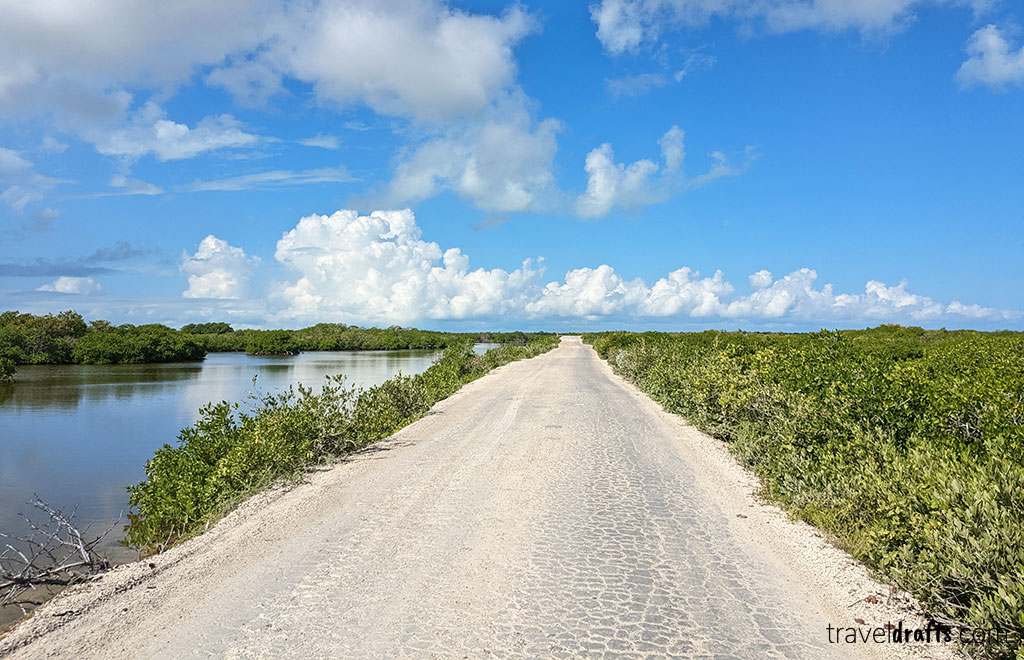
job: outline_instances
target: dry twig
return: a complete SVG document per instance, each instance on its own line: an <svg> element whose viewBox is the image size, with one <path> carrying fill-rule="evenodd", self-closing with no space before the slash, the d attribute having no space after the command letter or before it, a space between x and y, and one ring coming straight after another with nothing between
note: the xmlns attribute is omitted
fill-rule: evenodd
<svg viewBox="0 0 1024 660"><path fill-rule="evenodd" d="M111 563L96 551L96 547L120 522L120 518L104 531L93 538L87 538L73 522L75 511L68 516L51 507L37 496L30 504L45 515L45 519L38 523L21 513L31 531L23 536L12 536L0 531L0 606L15 605L24 612L41 601L27 598L26 594L42 587L64 587L108 569Z"/></svg>

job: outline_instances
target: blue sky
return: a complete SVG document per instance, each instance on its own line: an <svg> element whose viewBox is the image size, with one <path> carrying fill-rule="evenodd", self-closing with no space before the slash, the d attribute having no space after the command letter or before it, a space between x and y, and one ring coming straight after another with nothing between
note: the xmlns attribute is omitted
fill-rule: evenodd
<svg viewBox="0 0 1024 660"><path fill-rule="evenodd" d="M295 327L321 321L447 328L731 328L810 329L896 322L928 326L1024 329L1024 13L1010 0L939 1L911 0L602 0L593 4L395 1L169 3L24 3L4 1L0 38L0 308L42 313L74 308L88 317L135 323L227 320L239 326Z"/></svg>

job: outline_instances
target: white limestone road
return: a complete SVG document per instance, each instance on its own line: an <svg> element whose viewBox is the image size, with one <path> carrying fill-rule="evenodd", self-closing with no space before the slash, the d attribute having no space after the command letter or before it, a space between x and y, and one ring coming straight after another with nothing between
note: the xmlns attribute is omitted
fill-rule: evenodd
<svg viewBox="0 0 1024 660"><path fill-rule="evenodd" d="M884 625L883 616L906 616L889 604L868 605L864 596L880 587L806 525L796 525L750 496L751 482L711 440L664 411L616 377L579 338L568 337L551 353L505 366L469 385L391 439L334 466L314 473L302 485L257 496L203 535L150 560L118 568L94 582L66 591L0 641L0 654L18 658L388 658L393 657L784 658L898 657L942 651L893 645L830 643L827 626Z"/></svg>

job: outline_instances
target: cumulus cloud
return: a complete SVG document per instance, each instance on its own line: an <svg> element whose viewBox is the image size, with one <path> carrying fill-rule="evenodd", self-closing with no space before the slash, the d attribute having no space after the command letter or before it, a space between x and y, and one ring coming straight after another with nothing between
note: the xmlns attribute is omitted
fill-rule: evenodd
<svg viewBox="0 0 1024 660"><path fill-rule="evenodd" d="M745 164L738 166L730 164L724 154L716 152L711 153L712 167L706 172L688 180L684 174L683 167L686 156L683 130L673 125L658 141L662 155L662 165L645 158L629 164L616 163L611 145L606 143L592 150L585 159L584 169L587 175L587 186L585 191L576 198L575 207L577 215L584 218L604 217L614 208L631 209L662 202L685 188L699 186L721 177L739 174L755 156L752 149L748 148Z"/></svg>
<svg viewBox="0 0 1024 660"><path fill-rule="evenodd" d="M381 201L386 205L399 205L428 198L448 189L471 202L479 209L500 213L537 211L548 205L555 194L552 164L557 148L556 136L561 124L552 118L537 122L533 117L527 99L518 91L504 97L489 111L479 118L450 127L442 134L425 140L400 161Z"/></svg>
<svg viewBox="0 0 1024 660"><path fill-rule="evenodd" d="M969 57L962 65L957 74L957 79L963 88L967 88L978 85L985 85L1001 91L1008 85L1024 86L1024 45L1014 48L995 25L990 24L974 32L966 47L966 51Z"/></svg>
<svg viewBox="0 0 1024 660"><path fill-rule="evenodd" d="M101 285L91 278L86 277L60 276L51 283L40 286L37 290L41 291L83 295L98 293L101 291Z"/></svg>
<svg viewBox="0 0 1024 660"><path fill-rule="evenodd" d="M195 0L159 4L122 2L118 0L33 2L3 0L0 5L4 19L0 24L0 102L0 112L50 111L56 104L72 115L87 115L93 110L88 103L77 105L61 98L69 87L76 91L89 90L90 95L77 94L79 101L98 99L118 91L117 85L167 86L187 81L197 66L218 64L228 54L249 50L268 37L268 15L280 13L270 1L226 0L213 3Z"/></svg>
<svg viewBox="0 0 1024 660"><path fill-rule="evenodd" d="M119 91L119 86L161 88L187 82L199 67L215 67L206 77L207 84L221 86L245 101L260 102L283 90L282 79L291 78L312 84L319 101L342 106L361 104L383 114L435 121L479 112L489 104L493 94L510 86L516 74L513 46L538 27L536 21L516 4L499 16L460 11L439 0L360 0L283 3L270 0L226 0L214 3L186 0L157 6L108 0L83 3L70 0L36 3L0 1L5 21L0 25L0 111L49 110L69 83L90 91L97 100ZM65 110L77 116L83 109L69 106Z"/></svg>
<svg viewBox="0 0 1024 660"><path fill-rule="evenodd" d="M635 319L658 317L697 320L728 320L750 322L806 322L810 323L902 321L921 322L948 319L1007 321L1019 318L1021 313L953 302L948 304L909 291L907 281L893 286L869 280L863 293L835 293L830 283L816 289L817 272L805 267L773 281L768 271L760 271L749 277L758 289L746 296L730 296L735 290L719 270L709 278L687 268L678 269L648 287L641 279L625 281L608 265L596 268L576 269L568 273L564 283L548 283L525 309L532 318L558 317L595 319L613 317Z"/></svg>
<svg viewBox="0 0 1024 660"><path fill-rule="evenodd" d="M608 214L614 206L628 208L664 200L668 195L663 191L656 190L652 179L660 166L648 159L639 160L627 165L615 162L611 144L605 143L587 154L584 168L588 177L586 190L576 199L576 211L579 216L585 218L601 217Z"/></svg>
<svg viewBox="0 0 1024 660"><path fill-rule="evenodd" d="M495 94L509 87L517 73L512 48L536 27L536 22L516 4L499 17L462 12L436 0L353 0L346 2L324 2L297 6L275 26L276 36L259 60L287 75L312 84L319 99L340 106L362 104L379 113L431 121L442 121L486 110Z"/></svg>
<svg viewBox="0 0 1024 660"><path fill-rule="evenodd" d="M519 3L498 14L476 13L455 8L441 0L314 0L299 2L225 0L214 4L186 0L155 9L111 0L83 3L61 0L39 4L0 0L0 116L50 115L61 131L79 136L103 154L130 160L151 155L162 161L184 159L220 149L252 148L261 140L231 115L212 116L186 123L168 117L151 101L168 97L177 86L190 83L197 72L205 70L204 84L223 88L244 104L260 106L277 94L289 94L286 80L311 85L315 102L334 109L363 106L385 116L410 119L419 144L405 151L386 202L396 204L451 189L486 210L502 212L534 208L536 196L548 186L557 122L525 118L504 98L523 94L516 84L515 47L540 25ZM337 149L337 137L320 135L298 141L308 146ZM507 148L516 159L507 163L496 155L496 150ZM445 157L460 159L449 166Z"/></svg>
<svg viewBox="0 0 1024 660"><path fill-rule="evenodd" d="M423 240L411 210L377 211L362 217L354 210L341 210L331 215L312 215L304 218L278 242L274 258L297 273L298 278L279 287L275 296L280 307L279 316L289 318L352 318L381 323L407 322L419 319L459 319L501 316L521 308L526 290L540 272L529 259L514 271L470 269L468 257L457 248L443 249L436 243Z"/></svg>
<svg viewBox="0 0 1024 660"><path fill-rule="evenodd" d="M942 4L947 0L874 0L868 1L834 0L603 0L591 8L591 18L597 26L597 37L608 52L615 54L636 50L646 43L655 43L663 32L679 28L705 25L713 18L736 21L746 30L761 30L775 34L806 29L836 30L855 29L864 32L890 32L899 29L914 18L913 9L930 4ZM989 3L985 0L964 0L955 4L969 4L980 12Z"/></svg>
<svg viewBox="0 0 1024 660"><path fill-rule="evenodd" d="M188 274L189 288L181 295L185 298L203 298L236 299L244 298L248 292L248 285L254 269L259 262L258 258L247 256L242 248L236 247L212 235L208 235L201 241L194 255L183 254L181 270Z"/></svg>
<svg viewBox="0 0 1024 660"><path fill-rule="evenodd" d="M571 270L567 273L563 282L551 282L544 286L539 295L526 304L525 311L532 317L575 317L592 318L614 314L625 308L634 308L645 298L647 290L641 279L625 281L608 265L602 265L595 268L584 267Z"/></svg>
<svg viewBox="0 0 1024 660"><path fill-rule="evenodd" d="M772 283L773 279L770 271L766 270L762 270L750 275L748 279L752 288L756 290L764 289Z"/></svg>
<svg viewBox="0 0 1024 660"><path fill-rule="evenodd" d="M411 210L377 211L363 217L353 210L305 217L277 243L275 258L294 272L296 278L276 284L270 295L275 319L324 320L386 324L446 320L551 319L624 321L663 320L744 323L838 323L960 321L1002 322L1020 319L1021 313L956 302L944 303L910 291L905 281L893 286L871 280L861 293L837 293L830 284L816 286L817 273L805 267L776 279L765 269L748 276L753 292L741 296L720 270L707 277L684 266L649 284L640 278L625 279L608 264L571 269L561 280L544 282L541 264L527 258L516 270L470 268L469 257L456 247L445 249L434 242L424 240Z"/></svg>

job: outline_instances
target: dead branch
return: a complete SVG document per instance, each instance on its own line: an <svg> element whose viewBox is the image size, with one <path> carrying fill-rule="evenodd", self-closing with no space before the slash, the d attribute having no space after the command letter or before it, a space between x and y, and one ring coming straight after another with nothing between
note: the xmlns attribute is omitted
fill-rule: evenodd
<svg viewBox="0 0 1024 660"><path fill-rule="evenodd" d="M41 601L28 598L27 594L43 587L65 587L108 569L111 563L95 550L98 545L120 522L120 518L96 537L86 537L74 523L75 510L67 515L53 508L36 496L30 504L45 515L39 523L26 514L18 513L26 521L30 532L23 536L12 536L0 531L0 606L13 605L27 613L29 607L36 605Z"/></svg>

